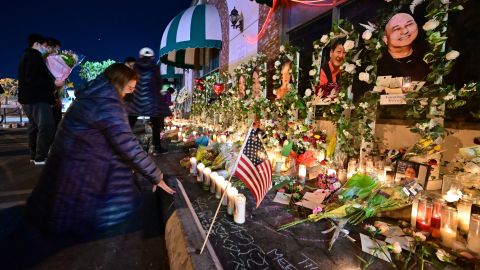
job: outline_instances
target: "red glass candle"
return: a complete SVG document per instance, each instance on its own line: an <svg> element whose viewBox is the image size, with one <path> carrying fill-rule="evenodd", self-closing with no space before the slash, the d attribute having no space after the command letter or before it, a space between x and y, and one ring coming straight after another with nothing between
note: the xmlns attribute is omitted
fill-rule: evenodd
<svg viewBox="0 0 480 270"><path fill-rule="evenodd" d="M441 216L442 207L446 204L444 200L442 199L435 199L433 203L433 208L431 221L432 237L436 238L440 237Z"/></svg>
<svg viewBox="0 0 480 270"><path fill-rule="evenodd" d="M416 228L421 231L428 232L430 231L431 224L432 212L433 208L431 203L426 199L420 199L418 205L416 224Z"/></svg>

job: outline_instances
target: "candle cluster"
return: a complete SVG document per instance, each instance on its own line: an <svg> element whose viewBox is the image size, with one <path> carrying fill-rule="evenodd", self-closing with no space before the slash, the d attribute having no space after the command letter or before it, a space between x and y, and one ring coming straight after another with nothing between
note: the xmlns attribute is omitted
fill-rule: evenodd
<svg viewBox="0 0 480 270"><path fill-rule="evenodd" d="M190 160L192 166L191 171L193 176L196 171L196 182L202 186L205 191L210 191L210 193L215 194L215 198L221 200L221 204L227 206L227 213L230 215L234 215L234 221L239 224L245 223L245 215L246 199L243 194L239 194L237 189L230 184L225 178L217 172L213 172L210 168L206 167L203 163L197 163L196 159L193 156Z"/></svg>

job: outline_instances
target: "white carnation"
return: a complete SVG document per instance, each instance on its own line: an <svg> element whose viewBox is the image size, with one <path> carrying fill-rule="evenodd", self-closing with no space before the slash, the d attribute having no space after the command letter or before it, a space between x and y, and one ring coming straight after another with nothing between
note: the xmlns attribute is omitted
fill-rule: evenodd
<svg viewBox="0 0 480 270"><path fill-rule="evenodd" d="M360 81L363 81L368 83L370 78L369 79L369 74L365 72L361 72L358 77Z"/></svg>
<svg viewBox="0 0 480 270"><path fill-rule="evenodd" d="M281 51L279 52L284 52L285 50L285 46L283 45L281 45L279 49Z"/></svg>
<svg viewBox="0 0 480 270"><path fill-rule="evenodd" d="M250 94L250 90L247 90L246 93L246 95L249 95Z"/></svg>
<svg viewBox="0 0 480 270"><path fill-rule="evenodd" d="M460 54L459 52L455 50L452 50L446 54L445 58L449 61L451 61L457 58Z"/></svg>
<svg viewBox="0 0 480 270"><path fill-rule="evenodd" d="M311 69L313 70L310 70L309 75L311 76L315 76L317 72L315 69Z"/></svg>
<svg viewBox="0 0 480 270"><path fill-rule="evenodd" d="M426 31L434 30L434 29L438 27L440 23L439 21L434 19L431 19L428 21L423 25L423 29Z"/></svg>
<svg viewBox="0 0 480 270"><path fill-rule="evenodd" d="M277 60L275 63L276 68L277 67L281 65L281 62Z"/></svg>
<svg viewBox="0 0 480 270"><path fill-rule="evenodd" d="M362 35L362 38L365 40L369 40L372 36L372 32L369 30L365 30Z"/></svg>
<svg viewBox="0 0 480 270"><path fill-rule="evenodd" d="M323 35L320 40L320 42L324 43L324 44L328 42L329 40L329 39L328 35Z"/></svg>
<svg viewBox="0 0 480 270"><path fill-rule="evenodd" d="M393 246L392 251L392 252L396 254L400 254L402 252L401 245L400 246L399 242L394 242L392 246Z"/></svg>
<svg viewBox="0 0 480 270"><path fill-rule="evenodd" d="M305 94L306 98L307 97L311 96L312 92L312 90L310 89L306 89Z"/></svg>
<svg viewBox="0 0 480 270"><path fill-rule="evenodd" d="M346 52L347 52L354 48L355 46L355 42L351 40L347 40L344 44L343 46L345 51Z"/></svg>

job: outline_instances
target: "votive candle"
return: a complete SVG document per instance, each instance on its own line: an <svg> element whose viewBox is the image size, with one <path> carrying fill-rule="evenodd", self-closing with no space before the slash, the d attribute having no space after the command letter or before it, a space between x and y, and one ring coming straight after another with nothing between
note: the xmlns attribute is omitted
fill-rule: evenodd
<svg viewBox="0 0 480 270"><path fill-rule="evenodd" d="M474 213L471 217L470 221L469 230L468 236L467 247L470 251L474 253L478 256L480 256L480 215Z"/></svg>
<svg viewBox="0 0 480 270"><path fill-rule="evenodd" d="M225 178L222 176L218 176L217 179L216 186L216 190L215 197L216 199L220 199L222 195L222 185L224 181L225 183Z"/></svg>
<svg viewBox="0 0 480 270"><path fill-rule="evenodd" d="M205 169L205 165L203 163L199 163L197 166L198 175L197 176L197 182L199 183L203 182L203 170Z"/></svg>
<svg viewBox="0 0 480 270"><path fill-rule="evenodd" d="M245 215L246 201L246 197L242 194L238 194L235 198L234 220L235 223L239 224L243 224L245 221Z"/></svg>
<svg viewBox="0 0 480 270"><path fill-rule="evenodd" d="M228 190L227 189L230 185L231 184L227 181L223 181L221 184L221 188L222 194L221 199L223 196L223 199L221 203L222 205L226 206L228 201L228 196L224 193Z"/></svg>
<svg viewBox="0 0 480 270"><path fill-rule="evenodd" d="M190 160L191 165L190 169L190 173L195 176L197 173L197 161L195 157L191 157Z"/></svg>
<svg viewBox="0 0 480 270"><path fill-rule="evenodd" d="M430 231L431 220L432 212L432 204L426 199L420 199L418 203L417 217L416 220L416 227L418 230L427 232Z"/></svg>
<svg viewBox="0 0 480 270"><path fill-rule="evenodd" d="M233 215L235 204L235 198L238 194L238 190L234 187L230 187L227 189L228 203L227 212L229 215Z"/></svg>
<svg viewBox="0 0 480 270"><path fill-rule="evenodd" d="M418 210L418 206L419 200L415 198L414 200L413 198L412 204L411 221L411 225L414 229L416 226L416 222Z"/></svg>
<svg viewBox="0 0 480 270"><path fill-rule="evenodd" d="M202 185L204 190L209 190L210 186L211 178L211 173L212 173L211 169L207 167L207 168L204 169L203 174L204 178L203 185Z"/></svg>
<svg viewBox="0 0 480 270"><path fill-rule="evenodd" d="M306 166L304 164L300 164L302 165L299 165L299 173L298 171L299 181L301 183L305 183L306 175Z"/></svg>
<svg viewBox="0 0 480 270"><path fill-rule="evenodd" d="M458 202L457 201L458 221L458 226L461 232L466 233L469 231L470 218L473 201L468 199L463 199Z"/></svg>
<svg viewBox="0 0 480 270"><path fill-rule="evenodd" d="M432 237L436 238L440 237L441 219L442 210L446 203L443 199L435 199L433 203L433 208L431 222L432 233Z"/></svg>
<svg viewBox="0 0 480 270"><path fill-rule="evenodd" d="M212 172L210 176L210 193L214 194L216 190L216 187L217 179L219 176L217 172Z"/></svg>
<svg viewBox="0 0 480 270"><path fill-rule="evenodd" d="M445 206L442 210L442 214L440 234L442 242L443 245L447 247L452 248L454 244L456 239L458 219L457 218L457 211L456 209L451 207Z"/></svg>

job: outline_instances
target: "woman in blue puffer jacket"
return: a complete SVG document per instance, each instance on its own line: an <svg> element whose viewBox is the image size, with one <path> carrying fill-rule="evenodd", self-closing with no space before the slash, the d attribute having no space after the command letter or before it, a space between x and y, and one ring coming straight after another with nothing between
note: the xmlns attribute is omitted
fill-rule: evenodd
<svg viewBox="0 0 480 270"><path fill-rule="evenodd" d="M141 195L134 181L134 171L140 173L155 186L158 186L171 194L175 192L163 182L163 174L139 144L130 129L122 97L135 89L137 76L134 71L122 64L118 63L112 65L84 89L79 91L76 99L66 113L57 133L38 185L34 190L28 201L27 212L30 219L37 225L49 232L83 234L100 231L125 220L141 203Z"/></svg>

